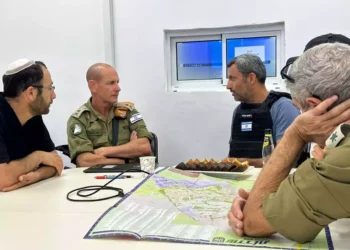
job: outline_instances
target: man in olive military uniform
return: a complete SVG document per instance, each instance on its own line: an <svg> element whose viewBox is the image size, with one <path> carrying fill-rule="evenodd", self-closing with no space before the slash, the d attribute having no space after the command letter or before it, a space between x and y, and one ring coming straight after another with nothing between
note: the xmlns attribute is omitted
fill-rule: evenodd
<svg viewBox="0 0 350 250"><path fill-rule="evenodd" d="M99 63L93 65L88 69L86 77L92 97L88 101L72 114L67 123L67 132L71 161L79 167L88 167L96 165L111 164L119 164L124 163L142 156L151 155L151 149L150 142L152 135L147 129L146 125L141 115L132 102L118 102L118 96L120 91L119 80L119 76L113 67L107 64Z"/></svg>
<svg viewBox="0 0 350 250"><path fill-rule="evenodd" d="M350 142L350 92L345 90L350 89L350 46L342 43L329 43L316 46L303 53L292 65L288 73L286 83L294 100L304 112L291 125L287 130L280 143L263 169L250 193L239 189L239 197L235 198L231 210L228 215L229 224L236 235L260 236L266 236L277 232L289 239L302 243L313 240L323 228L339 218L350 218L350 203L348 198L350 194L350 158L349 154ZM322 158L305 160L292 175L288 175L293 164L304 144L309 142L315 142L323 148L328 147Z"/></svg>

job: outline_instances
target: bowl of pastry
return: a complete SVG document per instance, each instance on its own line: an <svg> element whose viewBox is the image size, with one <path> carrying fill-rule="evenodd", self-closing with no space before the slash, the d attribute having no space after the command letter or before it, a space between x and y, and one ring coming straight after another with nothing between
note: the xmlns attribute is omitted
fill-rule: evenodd
<svg viewBox="0 0 350 250"><path fill-rule="evenodd" d="M177 165L176 168L179 169L186 171L197 172L214 172L237 173L243 173L255 167L249 166L249 165L248 161L240 162L238 159L234 158L225 158L227 159L217 161L213 159L208 160L204 158L201 162L199 159L191 159L186 162L182 162Z"/></svg>

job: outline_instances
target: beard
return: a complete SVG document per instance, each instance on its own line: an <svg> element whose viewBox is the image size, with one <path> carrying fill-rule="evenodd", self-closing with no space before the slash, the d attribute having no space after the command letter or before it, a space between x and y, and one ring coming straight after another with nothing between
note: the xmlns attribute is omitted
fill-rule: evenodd
<svg viewBox="0 0 350 250"><path fill-rule="evenodd" d="M42 95L39 95L34 102L29 105L30 107L30 111L34 117L35 116L44 114L48 114L49 113L50 103L48 105L45 101Z"/></svg>

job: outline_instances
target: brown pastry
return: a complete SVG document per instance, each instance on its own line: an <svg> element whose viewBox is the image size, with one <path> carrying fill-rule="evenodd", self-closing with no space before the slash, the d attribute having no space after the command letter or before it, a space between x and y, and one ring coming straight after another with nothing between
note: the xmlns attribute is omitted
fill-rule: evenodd
<svg viewBox="0 0 350 250"><path fill-rule="evenodd" d="M233 159L232 164L233 165L237 167L241 165L241 163L238 159L234 158L236 159Z"/></svg>
<svg viewBox="0 0 350 250"><path fill-rule="evenodd" d="M198 165L197 163L196 170L197 170L201 171L207 168L207 164L208 162L205 158L203 161L199 161Z"/></svg>
<svg viewBox="0 0 350 250"><path fill-rule="evenodd" d="M247 161L245 161L241 163L241 166L245 167L243 168L248 168L249 166L249 162Z"/></svg>
<svg viewBox="0 0 350 250"><path fill-rule="evenodd" d="M195 168L195 164L193 160L191 159L187 161L186 164L186 170L193 170Z"/></svg>
<svg viewBox="0 0 350 250"><path fill-rule="evenodd" d="M193 164L195 162L191 159L187 161L186 164Z"/></svg>
<svg viewBox="0 0 350 250"><path fill-rule="evenodd" d="M197 159L196 158L193 162L197 167L200 163L201 162Z"/></svg>
<svg viewBox="0 0 350 250"><path fill-rule="evenodd" d="M196 164L192 163L186 163L186 166L187 170L194 170L196 168Z"/></svg>
<svg viewBox="0 0 350 250"><path fill-rule="evenodd" d="M204 166L205 168L206 166L207 165L201 162L197 165L196 166L196 170L200 170L198 171L204 170Z"/></svg>
<svg viewBox="0 0 350 250"><path fill-rule="evenodd" d="M204 165L208 164L208 161L205 157L204 160L202 162Z"/></svg>
<svg viewBox="0 0 350 250"><path fill-rule="evenodd" d="M219 163L214 163L212 168L214 172L215 171L220 171L221 170L220 165Z"/></svg>
<svg viewBox="0 0 350 250"><path fill-rule="evenodd" d="M186 164L182 162L180 163L176 166L177 169L186 170L187 168Z"/></svg>
<svg viewBox="0 0 350 250"><path fill-rule="evenodd" d="M230 158L225 158L225 159L220 162L227 164L228 163L230 163Z"/></svg>
<svg viewBox="0 0 350 250"><path fill-rule="evenodd" d="M229 172L232 166L230 163L226 163L225 165L224 163L223 169L222 167L221 171L228 172Z"/></svg>

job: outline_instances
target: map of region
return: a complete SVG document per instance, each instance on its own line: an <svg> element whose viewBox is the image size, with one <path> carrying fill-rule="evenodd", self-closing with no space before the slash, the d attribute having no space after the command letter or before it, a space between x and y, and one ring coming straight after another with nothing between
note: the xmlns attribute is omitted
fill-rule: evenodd
<svg viewBox="0 0 350 250"><path fill-rule="evenodd" d="M181 211L185 214L205 225L212 225L223 229L227 228L227 212L230 208L233 198L237 194L236 190L226 182L218 182L210 180L198 180L200 179L193 180L173 181L162 176L154 175L153 178L156 184L160 189L160 191Z"/></svg>
<svg viewBox="0 0 350 250"><path fill-rule="evenodd" d="M227 214L230 209L233 199L237 194L239 187L250 191L255 182L244 176L232 176L228 179L216 178L202 174L186 172L172 168L168 168L145 179L133 190L104 213L87 233L85 238L95 238L115 236L132 236L137 239L148 240L164 240L177 242L205 244L256 247L278 249L329 249L327 244L332 244L329 229L322 230L315 240L309 243L301 244L288 240L279 234L275 234L268 238L237 237L233 234L227 220Z"/></svg>

